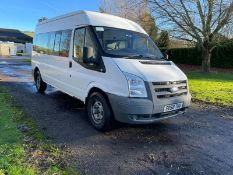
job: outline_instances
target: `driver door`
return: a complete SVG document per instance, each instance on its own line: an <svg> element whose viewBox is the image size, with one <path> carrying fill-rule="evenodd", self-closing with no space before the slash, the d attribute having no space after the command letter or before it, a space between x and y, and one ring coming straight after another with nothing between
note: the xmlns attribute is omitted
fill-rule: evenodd
<svg viewBox="0 0 233 175"><path fill-rule="evenodd" d="M73 46L73 55L70 68L69 67L70 80L69 84L70 84L72 92L71 93L75 95L78 99L83 100L85 99L86 95L87 88L90 83L94 81L98 81L98 77L101 77L100 75L98 76L98 74L102 74L102 73L99 68L99 57L97 49L96 44L93 40L93 38L90 31L88 27L82 27L75 29L74 33ZM88 55L93 55L92 56L88 58L85 57L87 54L84 53L86 48L92 48L88 50Z"/></svg>

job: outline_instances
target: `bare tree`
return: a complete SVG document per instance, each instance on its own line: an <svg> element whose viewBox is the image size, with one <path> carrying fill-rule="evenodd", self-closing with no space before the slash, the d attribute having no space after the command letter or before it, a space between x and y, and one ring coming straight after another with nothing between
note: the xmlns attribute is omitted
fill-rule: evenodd
<svg viewBox="0 0 233 175"><path fill-rule="evenodd" d="M156 39L158 30L155 23L155 20L151 14L149 10L148 5L146 0L101 0L100 7L100 12L105 13L113 14L114 15L129 19L136 22L140 24L144 29L151 37L155 42Z"/></svg>
<svg viewBox="0 0 233 175"><path fill-rule="evenodd" d="M115 15L118 16L132 20L136 22L139 22L139 17L141 13L145 8L144 4L141 3L142 0L105 0L101 0L100 3L100 8L102 12Z"/></svg>
<svg viewBox="0 0 233 175"><path fill-rule="evenodd" d="M147 0L157 19L159 19L160 23L165 25L163 27L167 29L170 28L172 31L174 36L181 39L186 40L193 41L197 43L202 50L202 68L204 72L210 72L210 64L211 54L216 45L215 44L215 38L219 33L223 33L226 27L232 28L233 24L233 0Z"/></svg>

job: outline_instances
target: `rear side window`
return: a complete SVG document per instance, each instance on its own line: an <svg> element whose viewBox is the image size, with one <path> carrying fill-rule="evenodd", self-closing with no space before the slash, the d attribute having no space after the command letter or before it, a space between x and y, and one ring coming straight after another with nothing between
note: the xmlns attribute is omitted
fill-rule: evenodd
<svg viewBox="0 0 233 175"><path fill-rule="evenodd" d="M60 56L67 57L69 56L70 42L71 38L72 30L63 30L65 31L50 32L48 33L38 34L35 36L34 45L34 51L44 54Z"/></svg>
<svg viewBox="0 0 233 175"><path fill-rule="evenodd" d="M61 33L62 32L56 32L55 40L54 47L53 52L54 50L54 55L55 55L59 56L60 48Z"/></svg>
<svg viewBox="0 0 233 175"><path fill-rule="evenodd" d="M60 43L60 56L67 57L69 56L70 40L71 40L71 30L65 30L67 31L62 31L62 33Z"/></svg>
<svg viewBox="0 0 233 175"><path fill-rule="evenodd" d="M36 36L35 43L35 51L40 52L38 53L46 54L47 52L47 48L49 37L48 33L44 33L46 34L39 34Z"/></svg>
<svg viewBox="0 0 233 175"><path fill-rule="evenodd" d="M50 32L49 35L48 51L48 54L51 55L53 54L54 45L55 41L55 32Z"/></svg>

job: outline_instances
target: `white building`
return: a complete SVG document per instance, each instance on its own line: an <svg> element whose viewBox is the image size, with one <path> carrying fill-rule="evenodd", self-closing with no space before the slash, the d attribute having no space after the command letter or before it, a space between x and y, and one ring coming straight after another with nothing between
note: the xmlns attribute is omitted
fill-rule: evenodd
<svg viewBox="0 0 233 175"><path fill-rule="evenodd" d="M4 42L0 41L0 56L14 56L18 53L24 53L31 56L32 54L32 44L30 43L23 44L11 42Z"/></svg>
<svg viewBox="0 0 233 175"><path fill-rule="evenodd" d="M17 51L17 46L12 42L0 42L0 56L11 56L16 55Z"/></svg>

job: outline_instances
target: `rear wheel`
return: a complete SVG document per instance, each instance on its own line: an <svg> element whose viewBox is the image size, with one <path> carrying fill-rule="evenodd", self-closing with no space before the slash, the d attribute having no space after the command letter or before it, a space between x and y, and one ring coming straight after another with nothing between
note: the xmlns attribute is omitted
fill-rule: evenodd
<svg viewBox="0 0 233 175"><path fill-rule="evenodd" d="M108 102L102 94L98 92L95 92L90 95L90 96L87 103L87 107L88 117L91 123L97 130L104 131L110 130L112 128L113 120L114 120L113 117L110 106L108 103Z"/></svg>
<svg viewBox="0 0 233 175"><path fill-rule="evenodd" d="M36 70L34 78L37 91L40 93L44 93L47 87L47 84L43 81L39 70Z"/></svg>

